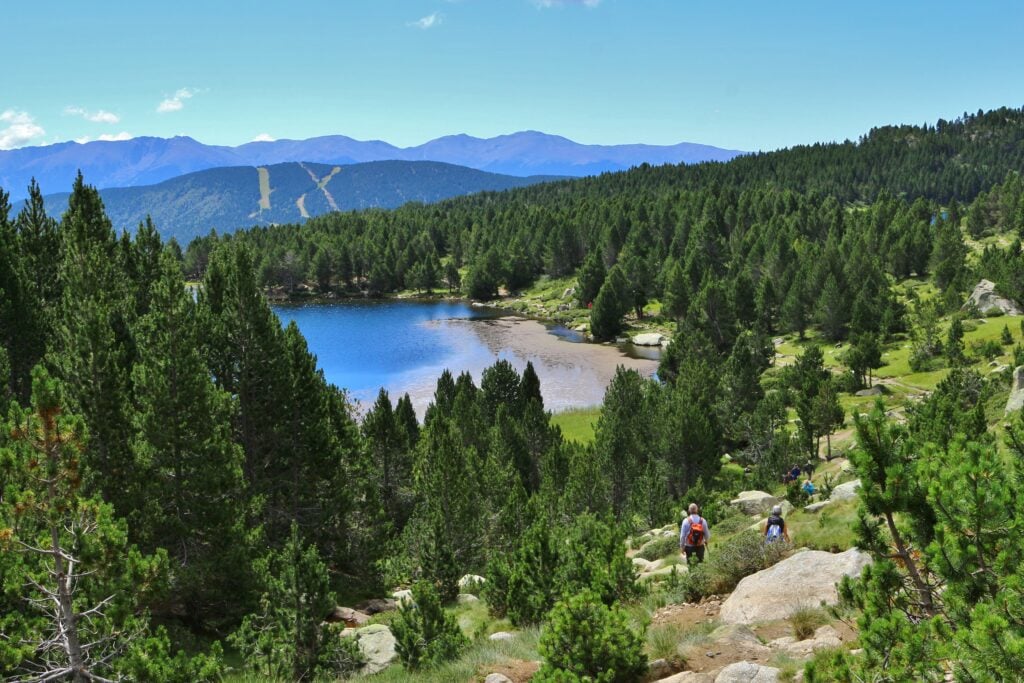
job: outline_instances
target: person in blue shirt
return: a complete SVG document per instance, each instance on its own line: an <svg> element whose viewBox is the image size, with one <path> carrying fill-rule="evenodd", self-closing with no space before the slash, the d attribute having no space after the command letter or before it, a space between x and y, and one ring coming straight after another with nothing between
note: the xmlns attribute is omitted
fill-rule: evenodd
<svg viewBox="0 0 1024 683"><path fill-rule="evenodd" d="M710 529L708 523L699 513L699 506L695 503L691 503L688 508L688 514L682 522L679 542L681 551L685 554L688 566L698 564L703 561L707 544L710 539Z"/></svg>
<svg viewBox="0 0 1024 683"><path fill-rule="evenodd" d="M814 484L809 477L804 483L802 487L803 491L809 495L809 496L813 496L816 492L816 488Z"/></svg>

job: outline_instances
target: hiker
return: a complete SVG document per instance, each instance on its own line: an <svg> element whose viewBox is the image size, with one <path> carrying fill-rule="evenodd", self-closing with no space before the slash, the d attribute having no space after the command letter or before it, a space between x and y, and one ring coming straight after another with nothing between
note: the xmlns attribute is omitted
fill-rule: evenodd
<svg viewBox="0 0 1024 683"><path fill-rule="evenodd" d="M680 541L680 549L685 555L688 566L698 564L703 561L707 542L710 540L710 531L708 523L699 513L699 506L695 503L691 503L688 508L688 514L684 519L681 526Z"/></svg>
<svg viewBox="0 0 1024 683"><path fill-rule="evenodd" d="M801 469L798 465L794 464L790 472L790 481L794 482L798 481L801 473Z"/></svg>
<svg viewBox="0 0 1024 683"><path fill-rule="evenodd" d="M807 478L802 487L803 490L807 495L812 496L816 494L816 488L811 479Z"/></svg>
<svg viewBox="0 0 1024 683"><path fill-rule="evenodd" d="M772 509L771 514L766 521L764 525L763 535L765 539L765 543L771 543L783 538L788 544L790 540L786 523L782 516L782 509L780 505L775 505Z"/></svg>

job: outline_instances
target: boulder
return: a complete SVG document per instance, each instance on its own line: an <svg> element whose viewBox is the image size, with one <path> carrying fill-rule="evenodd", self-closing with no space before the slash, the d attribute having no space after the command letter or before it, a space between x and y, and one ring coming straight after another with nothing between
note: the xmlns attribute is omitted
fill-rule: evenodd
<svg viewBox="0 0 1024 683"><path fill-rule="evenodd" d="M677 670L668 661L663 658L659 658L649 662L648 667L647 680L652 681L656 681L661 680L673 674Z"/></svg>
<svg viewBox="0 0 1024 683"><path fill-rule="evenodd" d="M761 491L744 491L739 493L737 498L729 503L745 514L750 515L760 515L769 512L773 506L779 503L781 499L775 497L768 493Z"/></svg>
<svg viewBox="0 0 1024 683"><path fill-rule="evenodd" d="M396 603L397 604L410 603L413 601L412 592L409 588L393 591L392 596Z"/></svg>
<svg viewBox="0 0 1024 683"><path fill-rule="evenodd" d="M786 618L802 607L837 604L838 598L836 584L845 576L857 577L863 568L871 562L870 556L856 549L851 549L837 555L821 551L807 551L798 553L769 568L743 578L721 608L720 619L727 624L748 624Z"/></svg>
<svg viewBox="0 0 1024 683"><path fill-rule="evenodd" d="M631 560L634 568L641 572L645 571L649 568L650 564L647 560L639 557L632 557Z"/></svg>
<svg viewBox="0 0 1024 683"><path fill-rule="evenodd" d="M841 647L842 641L837 631L831 626L826 625L818 628L812 638L798 641L792 635L771 641L767 644L771 649L779 650L796 659L806 659L813 655L817 650Z"/></svg>
<svg viewBox="0 0 1024 683"><path fill-rule="evenodd" d="M857 496L857 490L861 485L859 478L839 485L834 488L830 496L829 501L836 502L855 499Z"/></svg>
<svg viewBox="0 0 1024 683"><path fill-rule="evenodd" d="M334 608L330 614L324 620L330 623L338 623L343 622L348 627L360 627L365 625L370 619L370 615L352 608L339 606Z"/></svg>
<svg viewBox="0 0 1024 683"><path fill-rule="evenodd" d="M491 673L484 678L484 683L513 683L513 681L509 678L503 674L499 673Z"/></svg>
<svg viewBox="0 0 1024 683"><path fill-rule="evenodd" d="M731 664L721 670L713 683L778 683L780 670L776 668L765 666L750 662L744 661Z"/></svg>
<svg viewBox="0 0 1024 683"><path fill-rule="evenodd" d="M479 589L486 581L484 576L468 574L461 577L458 582L458 587L463 590L468 589Z"/></svg>
<svg viewBox="0 0 1024 683"><path fill-rule="evenodd" d="M634 345L641 346L660 346L666 338L665 336L659 333L642 333L633 337L632 342Z"/></svg>
<svg viewBox="0 0 1024 683"><path fill-rule="evenodd" d="M459 593L456 598L457 604L471 604L479 602L479 598L475 595L467 593Z"/></svg>
<svg viewBox="0 0 1024 683"><path fill-rule="evenodd" d="M983 314L993 308L998 309L1007 315L1022 315L1023 311L1012 301L997 294L995 290L996 284L983 278L973 290L964 307L970 307L973 303Z"/></svg>
<svg viewBox="0 0 1024 683"><path fill-rule="evenodd" d="M382 624L375 624L358 629L354 636L366 662L361 670L361 674L368 675L377 673L385 669L398 658L395 648L396 640L388 627Z"/></svg>
<svg viewBox="0 0 1024 683"><path fill-rule="evenodd" d="M763 644L748 626L740 624L726 624L715 629L709 636L710 643L709 648L717 651L728 649L735 658L741 658L745 660L766 659L772 655L771 650Z"/></svg>
<svg viewBox="0 0 1024 683"><path fill-rule="evenodd" d="M392 611L398 608L395 599L385 598L373 598L364 601L356 605L356 609L367 614L372 615L383 612Z"/></svg>
<svg viewBox="0 0 1024 683"><path fill-rule="evenodd" d="M1005 413L1009 413L1021 410L1024 406L1024 366L1019 366L1014 371L1011 392L1005 408Z"/></svg>
<svg viewBox="0 0 1024 683"><path fill-rule="evenodd" d="M816 502L808 505L804 507L804 511L810 513L816 513L828 505L833 501L829 500L824 500L822 501Z"/></svg>
<svg viewBox="0 0 1024 683"><path fill-rule="evenodd" d="M871 387L854 392L857 397L869 397L882 395L886 393L883 385L877 384Z"/></svg>
<svg viewBox="0 0 1024 683"><path fill-rule="evenodd" d="M565 289L562 295L561 299L566 299L575 296L576 292L575 287L570 287Z"/></svg>
<svg viewBox="0 0 1024 683"><path fill-rule="evenodd" d="M502 641L511 640L514 638L514 634L509 632L504 631L501 631L490 634L488 637L489 640L494 641Z"/></svg>
<svg viewBox="0 0 1024 683"><path fill-rule="evenodd" d="M714 683L714 679L711 675L690 671L684 671L659 680L655 683Z"/></svg>

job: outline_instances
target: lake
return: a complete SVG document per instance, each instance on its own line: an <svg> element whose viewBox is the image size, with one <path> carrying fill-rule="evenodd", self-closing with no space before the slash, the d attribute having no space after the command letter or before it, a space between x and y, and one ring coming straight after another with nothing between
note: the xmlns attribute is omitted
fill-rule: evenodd
<svg viewBox="0 0 1024 683"><path fill-rule="evenodd" d="M506 359L521 372L532 361L540 379L546 407L554 412L599 404L618 364L633 368L648 376L657 371L657 350L584 343L581 335L564 327L513 316L499 310L456 301L381 300L302 305L276 305L272 308L283 322L296 321L329 382L348 390L351 397L368 409L382 386L390 392L393 401L408 392L420 417L432 399L438 376L447 368L455 375L468 370L478 385L482 371L499 359Z"/></svg>

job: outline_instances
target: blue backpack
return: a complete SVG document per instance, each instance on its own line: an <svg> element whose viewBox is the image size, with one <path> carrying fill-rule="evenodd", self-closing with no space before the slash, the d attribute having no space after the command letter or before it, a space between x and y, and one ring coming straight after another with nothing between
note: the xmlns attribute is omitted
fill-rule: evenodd
<svg viewBox="0 0 1024 683"><path fill-rule="evenodd" d="M771 543L781 538L782 536L784 526L784 522L783 518L773 516L768 518L766 536L766 543Z"/></svg>

